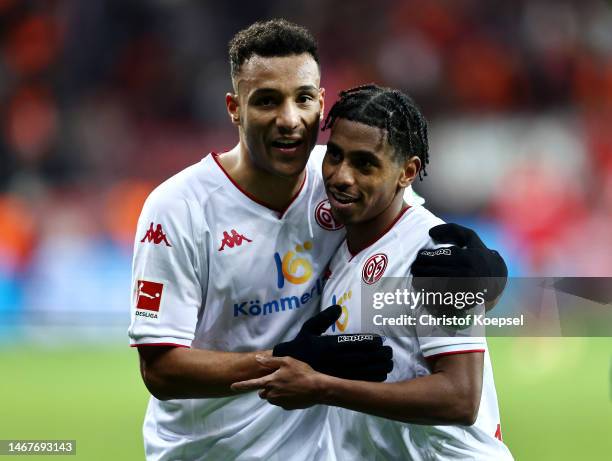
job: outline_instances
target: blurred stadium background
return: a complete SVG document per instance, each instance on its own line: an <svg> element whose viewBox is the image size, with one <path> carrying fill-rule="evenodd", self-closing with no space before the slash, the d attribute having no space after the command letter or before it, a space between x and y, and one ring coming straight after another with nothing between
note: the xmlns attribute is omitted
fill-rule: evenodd
<svg viewBox="0 0 612 461"><path fill-rule="evenodd" d="M136 352L127 347L131 252L135 224L143 201L156 184L213 150L232 148L237 137L225 114L224 93L231 88L226 58L227 42L236 31L260 18L285 17L308 27L319 38L328 106L341 89L371 81L405 89L420 104L431 123L431 162L427 179L416 186L434 213L475 228L489 245L501 251L515 276L612 276L612 4L603 0L529 0L369 1L333 2L148 0L48 1L0 0L0 438L76 438L79 459L142 459L140 427L148 394L139 379ZM505 440L518 460L610 459L612 416L612 342L609 338L491 339Z"/></svg>

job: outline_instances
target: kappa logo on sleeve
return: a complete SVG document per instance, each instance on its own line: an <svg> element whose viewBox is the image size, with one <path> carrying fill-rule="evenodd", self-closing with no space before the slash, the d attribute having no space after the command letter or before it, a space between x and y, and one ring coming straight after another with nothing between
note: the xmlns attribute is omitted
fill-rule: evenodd
<svg viewBox="0 0 612 461"><path fill-rule="evenodd" d="M144 237L139 241L142 243L148 242L156 245L163 242L166 246L170 247L172 246L169 242L166 235L163 231L161 224L157 224L154 230L154 224L152 221L149 228L146 232Z"/></svg>
<svg viewBox="0 0 612 461"><path fill-rule="evenodd" d="M137 280L137 291L136 314L137 316L157 319L160 308L164 285L160 283L143 280Z"/></svg>

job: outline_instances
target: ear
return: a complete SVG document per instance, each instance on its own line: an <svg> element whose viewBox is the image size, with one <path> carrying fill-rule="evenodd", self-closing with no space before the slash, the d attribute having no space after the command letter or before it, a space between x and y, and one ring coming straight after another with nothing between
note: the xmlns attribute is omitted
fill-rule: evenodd
<svg viewBox="0 0 612 461"><path fill-rule="evenodd" d="M409 186L413 182L421 168L421 159L417 156L412 156L404 162L398 183L398 186L404 188Z"/></svg>
<svg viewBox="0 0 612 461"><path fill-rule="evenodd" d="M240 126L240 108L238 96L237 94L227 93L225 97L226 107L232 123L236 126Z"/></svg>
<svg viewBox="0 0 612 461"><path fill-rule="evenodd" d="M320 119L323 120L324 114L325 105L324 103L325 89L323 88L319 88L319 92L320 112Z"/></svg>

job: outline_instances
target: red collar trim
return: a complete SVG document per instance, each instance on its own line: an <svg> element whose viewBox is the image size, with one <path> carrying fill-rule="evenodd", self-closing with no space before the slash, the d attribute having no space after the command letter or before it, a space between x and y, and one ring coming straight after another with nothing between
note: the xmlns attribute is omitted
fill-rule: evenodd
<svg viewBox="0 0 612 461"><path fill-rule="evenodd" d="M347 248L351 256L349 260L351 260L360 253L373 245L387 234L395 225L401 218L411 207L409 204L407 207L400 212L392 222L380 235L376 237L369 243L359 251L355 253L351 250L348 244L348 238L347 241Z"/></svg>
<svg viewBox="0 0 612 461"><path fill-rule="evenodd" d="M300 194L306 182L308 172L306 168L303 181L295 195L291 199L287 206L280 210L262 201L252 194L242 188L228 173L223 167L217 158L224 153L220 154L214 152L210 152L215 162L221 170L233 185L244 195L252 201L264 207L276 212L280 214L279 218L283 218L284 215Z"/></svg>

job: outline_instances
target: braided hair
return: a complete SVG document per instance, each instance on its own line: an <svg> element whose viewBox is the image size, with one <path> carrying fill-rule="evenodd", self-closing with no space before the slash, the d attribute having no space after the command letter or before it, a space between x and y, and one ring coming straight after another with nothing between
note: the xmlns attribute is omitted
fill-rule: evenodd
<svg viewBox="0 0 612 461"><path fill-rule="evenodd" d="M333 105L325 120L322 130L331 129L337 119L341 118L386 130L388 143L394 148L396 160L401 162L415 155L419 157L422 166L419 172L419 179L423 179L422 175L427 176L425 166L429 163L427 121L411 98L400 91L372 84L368 84L349 89L341 92L339 100Z"/></svg>

